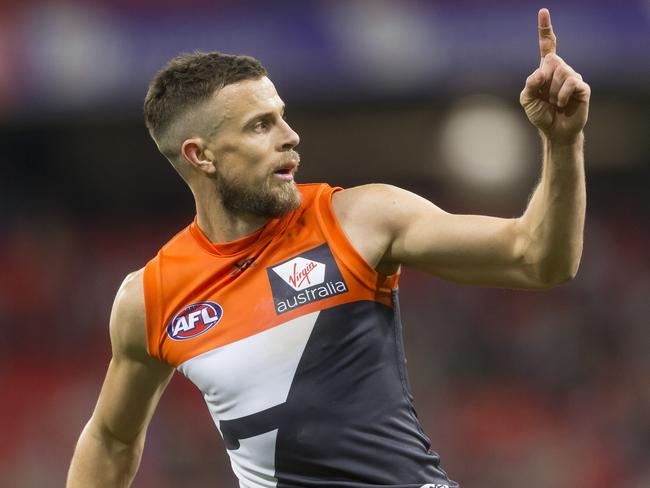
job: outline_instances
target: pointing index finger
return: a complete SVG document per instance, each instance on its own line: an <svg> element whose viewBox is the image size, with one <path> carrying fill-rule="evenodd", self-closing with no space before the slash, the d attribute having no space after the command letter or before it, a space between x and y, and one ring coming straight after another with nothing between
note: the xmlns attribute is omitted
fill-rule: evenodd
<svg viewBox="0 0 650 488"><path fill-rule="evenodd" d="M544 58L547 54L556 53L557 40L551 24L550 11L545 8L539 9L538 18L539 45L541 58Z"/></svg>

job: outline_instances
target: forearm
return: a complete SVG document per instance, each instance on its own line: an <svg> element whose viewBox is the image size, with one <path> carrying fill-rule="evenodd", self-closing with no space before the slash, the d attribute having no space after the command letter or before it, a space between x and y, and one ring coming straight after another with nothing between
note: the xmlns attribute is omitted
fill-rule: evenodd
<svg viewBox="0 0 650 488"><path fill-rule="evenodd" d="M93 426L91 421L84 429L77 444L71 463L66 486L68 488L125 488L130 486L137 471L140 462L143 444L143 440L139 440L132 444L126 444L108 435L103 435Z"/></svg>
<svg viewBox="0 0 650 488"><path fill-rule="evenodd" d="M580 133L574 140L559 142L553 141L543 136L544 157L541 181L535 191L524 214L520 219L520 225L526 241L524 259L539 283L545 286L556 285L574 277L577 271L582 253L586 200L583 147L584 136Z"/></svg>

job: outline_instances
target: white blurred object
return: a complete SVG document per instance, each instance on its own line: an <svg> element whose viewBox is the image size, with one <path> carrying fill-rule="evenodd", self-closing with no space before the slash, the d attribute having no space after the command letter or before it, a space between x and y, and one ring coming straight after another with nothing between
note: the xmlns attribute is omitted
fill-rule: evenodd
<svg viewBox="0 0 650 488"><path fill-rule="evenodd" d="M491 193L506 190L522 183L532 170L539 170L535 160L531 160L532 153L530 132L524 115L497 97L481 95L462 98L450 111L447 118L443 123L439 142L446 175L457 182L476 190Z"/></svg>
<svg viewBox="0 0 650 488"><path fill-rule="evenodd" d="M40 4L28 13L26 27L26 61L32 74L37 93L43 95L48 104L64 106L81 106L86 103L113 95L125 78L128 69L126 44L117 25L107 13L92 7L79 4Z"/></svg>
<svg viewBox="0 0 650 488"><path fill-rule="evenodd" d="M400 91L405 90L426 82L430 82L433 75L439 73L447 57L444 47L445 43L438 36L435 27L435 19L431 6L425 9L416 2L397 2L382 0L364 0L352 2L346 1L328 3L323 18L330 26L330 32L334 39L338 41L343 59L348 71L369 86Z"/></svg>

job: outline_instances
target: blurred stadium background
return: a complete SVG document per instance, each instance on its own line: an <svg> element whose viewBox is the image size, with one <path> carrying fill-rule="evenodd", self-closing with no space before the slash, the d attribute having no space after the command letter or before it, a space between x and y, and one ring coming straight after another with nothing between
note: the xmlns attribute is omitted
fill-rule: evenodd
<svg viewBox="0 0 650 488"><path fill-rule="evenodd" d="M586 133L589 206L584 257L578 279L553 291L539 293L460 287L404 269L402 301L410 372L418 413L448 472L465 487L497 488L650 487L650 243L648 190L650 181L650 0L554 0L541 3L515 0L243 2L208 0L82 0L4 1L0 3L0 377L1 402L0 487L62 487L73 446L94 405L110 353L107 325L113 295L126 272L141 267L171 235L194 217L190 193L149 140L140 113L148 80L173 54L197 49L252 54L264 62L288 106L289 121L302 137L300 181L324 181L344 186L383 181L417 191L451 212L514 216L521 213L539 171L540 146L517 103L524 78L537 66L536 11L550 6L561 54L593 87L592 113ZM136 487L235 487L223 445L196 390L177 376L164 397L153 421Z"/></svg>

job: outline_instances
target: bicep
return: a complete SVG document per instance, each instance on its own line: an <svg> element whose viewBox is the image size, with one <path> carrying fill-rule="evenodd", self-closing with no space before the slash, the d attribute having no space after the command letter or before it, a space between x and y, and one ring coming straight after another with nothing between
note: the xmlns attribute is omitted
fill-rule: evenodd
<svg viewBox="0 0 650 488"><path fill-rule="evenodd" d="M404 264L459 283L490 286L519 287L531 287L532 283L529 278L524 257L524 241L518 234L516 220L472 215L435 214L412 219L410 222L405 222L392 245L390 255Z"/></svg>
<svg viewBox="0 0 650 488"><path fill-rule="evenodd" d="M119 355L114 356L109 365L99 398L92 418L92 422L102 436L110 436L125 444L132 443L144 434L162 394L170 380L173 372L172 368L153 359L145 359Z"/></svg>
<svg viewBox="0 0 650 488"><path fill-rule="evenodd" d="M117 294L111 315L110 332L113 354L91 422L101 435L107 435L124 443L131 443L143 435L161 396L173 373L173 368L149 356L146 347L146 330L142 270L128 276Z"/></svg>
<svg viewBox="0 0 650 488"><path fill-rule="evenodd" d="M384 212L380 212L392 233L392 239L385 259L397 263L418 269L454 282L476 285L527 288L536 288L531 263L526 262L526 248L529 242L518 220L478 215L458 215L447 213L425 199L404 190L392 188L383 200Z"/></svg>

